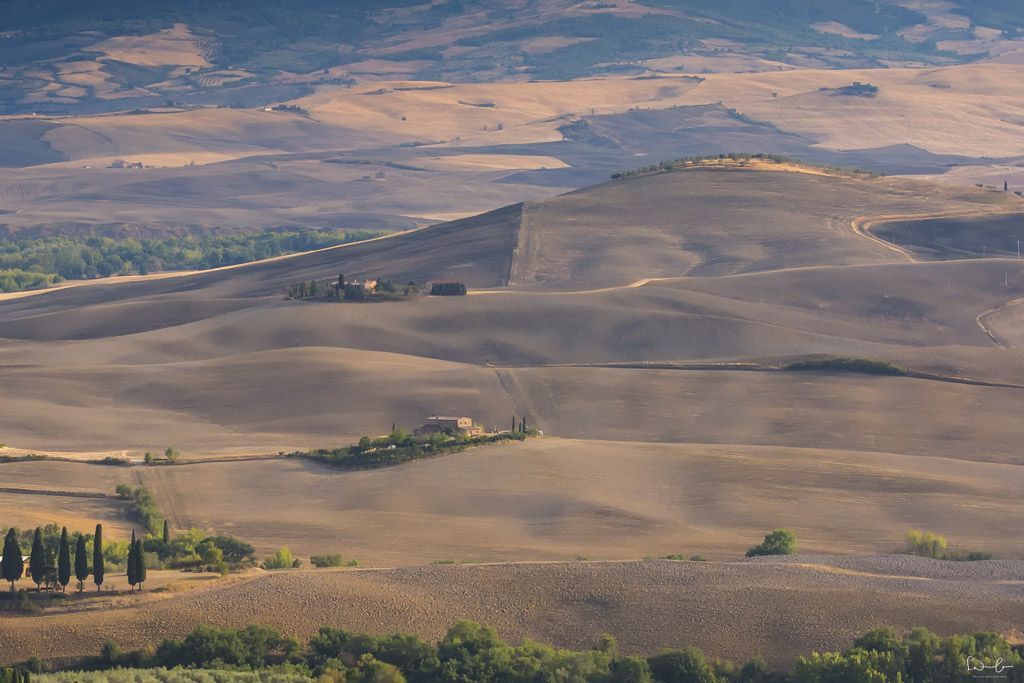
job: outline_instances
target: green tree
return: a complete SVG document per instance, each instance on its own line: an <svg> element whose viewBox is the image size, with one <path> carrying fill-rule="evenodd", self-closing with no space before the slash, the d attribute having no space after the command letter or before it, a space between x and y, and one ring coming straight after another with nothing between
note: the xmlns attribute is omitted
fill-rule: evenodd
<svg viewBox="0 0 1024 683"><path fill-rule="evenodd" d="M97 523L93 541L93 579L98 591L104 582L105 564L105 560L103 552L102 525Z"/></svg>
<svg viewBox="0 0 1024 683"><path fill-rule="evenodd" d="M406 678L396 666L378 660L371 654L364 654L358 663L358 667L349 680L353 683L406 683Z"/></svg>
<svg viewBox="0 0 1024 683"><path fill-rule="evenodd" d="M45 553L42 540L42 533L40 527L36 527L33 537L32 545L29 562L29 572L32 579L37 587L38 592L40 589L40 585L43 581L45 577L46 566Z"/></svg>
<svg viewBox="0 0 1024 683"><path fill-rule="evenodd" d="M691 647L681 649L665 651L649 658L648 663L651 672L655 680L664 683L716 683L716 677L711 667L700 650Z"/></svg>
<svg viewBox="0 0 1024 683"><path fill-rule="evenodd" d="M906 542L906 553L916 555L938 559L942 559L946 554L948 543L946 538L928 531L911 530L907 533Z"/></svg>
<svg viewBox="0 0 1024 683"><path fill-rule="evenodd" d="M10 589L13 593L15 589L15 581L21 578L24 571L24 563L22 553L17 536L17 532L13 527L7 531L4 543L3 552L2 571L3 579L10 582Z"/></svg>
<svg viewBox="0 0 1024 683"><path fill-rule="evenodd" d="M85 536L80 534L77 540L75 554L75 576L78 582L78 588L80 593L84 588L84 583L89 575L89 568Z"/></svg>
<svg viewBox="0 0 1024 683"><path fill-rule="evenodd" d="M749 549L746 553L747 557L770 555L789 555L795 553L797 546L797 540L795 534L791 531L787 529L777 529L767 533L762 543Z"/></svg>
<svg viewBox="0 0 1024 683"><path fill-rule="evenodd" d="M652 683L652 678L650 668L646 660L641 657L628 657L612 661L610 683Z"/></svg>
<svg viewBox="0 0 1024 683"><path fill-rule="evenodd" d="M180 452L172 447L167 447L164 454L167 460L174 462L180 458Z"/></svg>
<svg viewBox="0 0 1024 683"><path fill-rule="evenodd" d="M170 538L169 525L167 520L165 518L163 525L162 535L162 539L164 544L168 544L170 542Z"/></svg>
<svg viewBox="0 0 1024 683"><path fill-rule="evenodd" d="M71 573L70 546L69 545L67 527L63 527L58 552L58 581L62 588L62 592L66 590L66 586L70 583Z"/></svg>
<svg viewBox="0 0 1024 683"><path fill-rule="evenodd" d="M229 536L216 536L204 539L212 544L222 552L221 556L222 560L233 566L238 566L254 560L255 551L254 547L250 544L237 538Z"/></svg>
<svg viewBox="0 0 1024 683"><path fill-rule="evenodd" d="M128 583L133 591L138 582L137 578L136 543L136 535L133 528L130 545L128 551L126 571Z"/></svg>
<svg viewBox="0 0 1024 683"><path fill-rule="evenodd" d="M264 569L279 569L292 568L298 566L297 562L289 548L286 546L280 549L272 556L266 559L262 565Z"/></svg>
<svg viewBox="0 0 1024 683"><path fill-rule="evenodd" d="M133 545L135 549L135 576L140 592L147 577L147 569L145 560L145 556L142 539L135 541Z"/></svg>

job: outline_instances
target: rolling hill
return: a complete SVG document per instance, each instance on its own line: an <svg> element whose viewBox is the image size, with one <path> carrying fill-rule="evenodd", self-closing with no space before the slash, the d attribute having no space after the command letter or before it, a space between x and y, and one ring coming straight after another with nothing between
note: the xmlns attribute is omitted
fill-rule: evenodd
<svg viewBox="0 0 1024 683"><path fill-rule="evenodd" d="M218 604L226 624L261 619L301 635L324 623L385 630L398 621L432 636L455 615L496 614L511 637L534 636L573 646L593 636L588 628L563 629L564 619L598 624L638 650L686 642L726 657L751 652L749 634L780 663L801 650L830 647L878 623L941 629L1011 628L1015 560L943 565L863 556L895 551L910 527L946 534L957 548L1016 558L1020 551L1005 540L1022 521L1018 417L1024 409L1024 363L1019 344L1024 261L949 247L976 239L1008 240L1024 202L1012 192L942 186L904 179L849 177L791 164L723 160L628 179L368 241L204 272L86 282L48 291L0 297L0 426L6 455L42 451L85 460L180 448L181 465L121 468L55 461L0 463L6 487L0 517L20 523L104 521L122 535L133 525L129 509L109 495L115 482L146 485L175 530L196 527L249 539L262 555L287 544L301 555L337 551L375 567L364 571L259 575L185 594L163 593L103 609L103 633L135 645L171 629L183 633ZM512 415L523 415L546 436L520 444L485 447L378 471L342 472L276 455L279 451L341 445L440 413L468 414L490 428L504 428ZM341 273L354 277L461 281L470 295L360 304L285 299L288 284ZM781 563L733 562L770 527L795 528L805 552L861 555ZM273 602L298 580L363 607L334 621L316 610L300 615ZM637 630L638 621L659 580L700 587L667 594L679 609L702 609L699 629L670 618ZM780 632L758 616L784 603L805 626ZM12 652L22 652L48 617L19 617ZM411 621L392 601L413 594L432 606L429 619ZM522 594L522 580L538 587L524 613L490 585ZM638 558L698 553L726 562L663 564ZM375 569L438 562L498 562L493 566ZM751 623L723 622L713 604L744 610ZM628 609L609 597L610 585L630 596ZM80 629L79 614L66 614L60 622ZM809 582L794 604L792 582ZM96 649L88 637L74 645L84 653Z"/></svg>
<svg viewBox="0 0 1024 683"><path fill-rule="evenodd" d="M464 412L472 408L489 424L503 424L515 405L524 406L549 433L576 437L595 429L600 439L646 440L647 421L628 419L636 428L602 418L618 389L594 394L582 405L569 398L599 377L631 377L610 387L638 386L666 399L652 415L690 410L684 396L671 397L675 380L728 382L769 392L814 382L836 400L859 380L788 374L698 374L639 368L608 370L554 366L771 360L827 354L886 360L941 376L1007 384L1022 383L1021 361L1014 351L995 355L1000 326L1024 287L1024 267L1013 258L923 263L871 233L885 217L937 215L1013 216L1023 202L1011 193L937 187L905 180L843 178L813 173L732 168L699 168L614 182L590 190L380 239L252 264L187 275L94 283L0 300L0 335L9 341L0 352L5 384L18 389L3 399L10 444L46 450L148 450L169 442L196 452L271 450L355 437L397 421L410 426L436 410ZM379 305L323 304L283 300L288 284L341 273L349 277L464 281L475 290L469 297L420 299ZM936 419L924 414L906 449L858 437L872 420L903 426L882 397L901 395L882 388L853 422L834 434L833 448L852 438L857 448L927 454L931 448L956 449L958 442L926 437ZM871 380L862 389L872 395L885 383L912 391L915 382L933 382L939 403L977 405L979 415L1016 411L1017 389L899 378ZM755 444L814 446L823 434L810 423L781 431L750 429ZM969 414L963 422L980 426L962 435L988 444L973 459L1012 459L1010 441ZM709 423L697 441L730 443L732 428ZM331 402L337 391L362 397L356 410ZM689 440L677 430L661 428L659 440ZM792 401L820 402L816 390ZM64 429L41 428L50 419ZM622 396L627 405L647 405Z"/></svg>

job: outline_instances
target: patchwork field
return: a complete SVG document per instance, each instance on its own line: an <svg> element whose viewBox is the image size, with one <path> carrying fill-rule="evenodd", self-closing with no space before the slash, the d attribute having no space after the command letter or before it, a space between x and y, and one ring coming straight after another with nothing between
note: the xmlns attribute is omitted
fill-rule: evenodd
<svg viewBox="0 0 1024 683"><path fill-rule="evenodd" d="M271 104L293 108L168 105L165 97L144 107L72 116L19 116L0 119L0 231L14 233L160 233L185 231L252 230L289 226L402 229L476 214L523 200L538 200L605 180L613 172L681 156L736 151L780 153L827 165L865 167L889 173L943 176L950 182L969 185L980 181L1020 191L1020 157L1024 153L1014 116L1021 106L1017 92L999 85L1019 78L1022 64L989 62L928 69L888 68L843 70L797 68L749 73L703 73L696 62L668 68L655 61L645 73L563 81L509 81L466 83L407 79L401 74L301 86L271 93ZM153 53L131 58L159 62L171 50L194 50L186 35L154 37ZM880 88L876 97L835 94L856 80ZM75 76L101 78L88 88L102 88L104 72L85 70ZM136 37L126 37L109 49L131 51ZM143 164L146 168L107 168L118 159Z"/></svg>

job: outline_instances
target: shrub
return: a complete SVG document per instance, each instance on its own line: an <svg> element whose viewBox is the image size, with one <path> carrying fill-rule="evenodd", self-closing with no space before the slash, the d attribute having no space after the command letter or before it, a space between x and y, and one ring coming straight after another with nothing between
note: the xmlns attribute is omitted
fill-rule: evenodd
<svg viewBox="0 0 1024 683"><path fill-rule="evenodd" d="M695 648L684 648L675 650L668 650L649 658L648 663L651 672L656 680L675 683L717 683L717 678L701 651Z"/></svg>
<svg viewBox="0 0 1024 683"><path fill-rule="evenodd" d="M267 570L293 568L299 566L295 563L297 562L289 548L286 546L280 549L272 556L264 560L262 564L262 568Z"/></svg>
<svg viewBox="0 0 1024 683"><path fill-rule="evenodd" d="M796 536L792 531L785 529L776 529L766 535L762 543L749 549L746 553L747 557L771 555L788 555L792 554L796 551L797 545Z"/></svg>
<svg viewBox="0 0 1024 683"><path fill-rule="evenodd" d="M946 538L928 531L911 530L907 533L906 540L906 550L907 554L916 555L937 559L941 559L945 554L948 544Z"/></svg>
<svg viewBox="0 0 1024 683"><path fill-rule="evenodd" d="M151 535L157 536L161 534L164 520L157 507L155 500L146 487L133 487L122 483L115 486L115 492L118 497L125 500L133 500L137 519Z"/></svg>
<svg viewBox="0 0 1024 683"><path fill-rule="evenodd" d="M860 358L841 358L825 358L797 361L785 366L784 370L795 371L817 371L840 372L870 374L894 376L904 376L908 374L908 370L889 362Z"/></svg>
<svg viewBox="0 0 1024 683"><path fill-rule="evenodd" d="M978 561L992 559L992 555L986 552L974 551L948 551L948 543L945 537L926 531L912 530L907 533L905 553L934 559L956 561Z"/></svg>
<svg viewBox="0 0 1024 683"><path fill-rule="evenodd" d="M101 465L123 467L129 467L133 465L129 459L110 456L107 456L102 459L94 462Z"/></svg>
<svg viewBox="0 0 1024 683"><path fill-rule="evenodd" d="M325 554L323 555L313 555L310 559L311 563L318 568L333 567L340 567L343 563L341 554Z"/></svg>
<svg viewBox="0 0 1024 683"><path fill-rule="evenodd" d="M430 292L430 296L459 296L467 294L467 288L465 284L457 282L441 282L432 284Z"/></svg>

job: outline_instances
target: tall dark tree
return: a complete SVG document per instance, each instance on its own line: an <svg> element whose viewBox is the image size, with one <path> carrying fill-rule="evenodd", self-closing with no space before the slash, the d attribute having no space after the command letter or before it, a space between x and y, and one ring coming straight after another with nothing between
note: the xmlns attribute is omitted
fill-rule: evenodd
<svg viewBox="0 0 1024 683"><path fill-rule="evenodd" d="M41 528L37 527L34 533L29 562L29 572L32 579L37 586L37 591L40 591L40 584L44 581L46 568L45 551L43 545Z"/></svg>
<svg viewBox="0 0 1024 683"><path fill-rule="evenodd" d="M163 523L163 527L162 538L164 544L168 544L170 542L170 538L169 525L167 520L165 519Z"/></svg>
<svg viewBox="0 0 1024 683"><path fill-rule="evenodd" d="M75 576L79 584L78 588L80 592L84 587L84 583L90 574L88 561L86 543L84 535L80 534L77 539L75 555Z"/></svg>
<svg viewBox="0 0 1024 683"><path fill-rule="evenodd" d="M133 528L131 540L128 551L127 562L127 580L132 590L134 590L135 585L138 583L136 573L137 562L136 559L136 536Z"/></svg>
<svg viewBox="0 0 1024 683"><path fill-rule="evenodd" d="M145 562L145 557L143 543L141 539L135 542L136 549L135 554L136 566L135 573L135 577L139 586L139 590L142 591L142 586L146 580L147 576L147 570Z"/></svg>
<svg viewBox="0 0 1024 683"><path fill-rule="evenodd" d="M11 585L10 590L14 591L15 581L21 578L24 571L24 563L21 549L18 542L16 530L12 528L6 533L3 549L3 558L1 570L4 580L9 581Z"/></svg>
<svg viewBox="0 0 1024 683"><path fill-rule="evenodd" d="M70 583L71 573L70 549L69 545L67 528L63 526L58 553L58 581L62 588L62 592L66 590L66 586Z"/></svg>
<svg viewBox="0 0 1024 683"><path fill-rule="evenodd" d="M93 560L93 579L98 591L100 589L104 580L105 566L104 562L102 536L102 524L97 524L94 537Z"/></svg>

